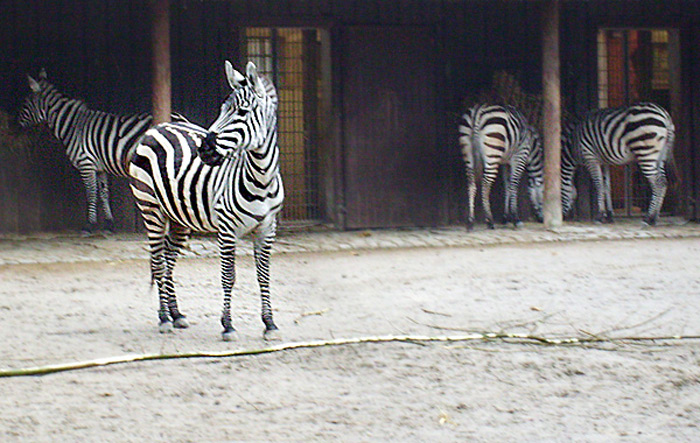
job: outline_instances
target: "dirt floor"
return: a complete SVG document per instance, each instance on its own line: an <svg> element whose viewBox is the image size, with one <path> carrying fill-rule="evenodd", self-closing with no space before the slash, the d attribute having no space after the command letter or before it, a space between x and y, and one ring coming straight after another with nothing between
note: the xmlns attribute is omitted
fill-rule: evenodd
<svg viewBox="0 0 700 443"><path fill-rule="evenodd" d="M32 377L0 378L0 441L432 441L700 441L700 340L680 340L671 342L607 343L594 346L549 346L499 341L444 344L366 344L290 351L242 358L186 359L133 363ZM278 254L272 258L273 305L284 342L397 334L456 335L471 331L525 332L545 337L700 335L700 238L543 243L466 247L403 248ZM158 334L156 294L150 291L147 261L140 259L0 265L0 369L28 367L137 353L212 351L265 348L252 260L248 255L238 259L234 320L240 336L236 343L221 342L218 260L211 258L186 258L176 268L181 306L193 325L173 334Z"/></svg>

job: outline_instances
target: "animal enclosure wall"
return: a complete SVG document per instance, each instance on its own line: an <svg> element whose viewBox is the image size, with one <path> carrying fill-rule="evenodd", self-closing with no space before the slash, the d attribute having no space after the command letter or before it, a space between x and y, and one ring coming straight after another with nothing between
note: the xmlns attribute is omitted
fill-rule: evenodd
<svg viewBox="0 0 700 443"><path fill-rule="evenodd" d="M270 60L269 71L276 79L285 104L279 111L284 176L288 197L283 219L317 223L326 221L342 228L442 225L464 222L466 201L466 179L457 141L457 118L471 99L491 88L495 72L505 72L517 81L524 94L536 96L541 92L541 52L540 1L449 0L205 0L197 1L171 0L172 108L205 127L214 119L228 90L222 63L229 58L239 69L247 58ZM39 143L17 128L13 119L28 89L25 76L45 67L51 80L68 95L84 99L92 108L118 113L150 110L150 2L138 0L7 0L0 3L4 26L0 28L0 109L9 118L0 135L0 232L78 229L84 224L84 194L78 177L57 144L45 136ZM676 203L669 213L695 214L688 206L700 198L700 164L697 150L700 119L699 65L700 5L690 0L644 1L562 0L561 71L564 100L568 110L574 114L598 106L597 37L598 29L677 29L680 66L668 66L677 73L679 102L677 156L682 182L681 194L692 198ZM115 180L113 206L118 230L138 230L141 224L125 180ZM579 178L579 216L586 219L590 213L587 179ZM502 213L503 193L500 179L492 194L495 214ZM386 63L409 47L414 49L417 56ZM381 70L364 65L359 50ZM529 218L527 200L521 199L524 218ZM248 41L269 42L260 46L248 45Z"/></svg>

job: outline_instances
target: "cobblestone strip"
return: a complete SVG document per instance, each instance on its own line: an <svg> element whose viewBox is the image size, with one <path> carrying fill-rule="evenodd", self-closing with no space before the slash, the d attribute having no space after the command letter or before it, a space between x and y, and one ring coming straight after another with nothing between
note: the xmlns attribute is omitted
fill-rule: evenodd
<svg viewBox="0 0 700 443"><path fill-rule="evenodd" d="M529 223L517 230L500 226L497 230L479 230L467 233L462 227L434 228L402 230L340 231L281 233L275 246L275 253L280 254L316 252L331 252L407 248L450 247L482 247L495 245L534 244L557 242L600 241L635 239L666 239L700 237L700 224L695 223L669 222L655 228L644 228L632 221L623 221L612 225L568 224L556 231L547 231L539 224ZM147 260L148 254L144 240L140 235L130 234L86 238L64 235L0 238L0 265L43 263L61 263L128 260L132 259ZM193 237L184 253L185 258L215 258L219 255L214 237ZM237 248L237 255L252 256L252 242L243 238Z"/></svg>

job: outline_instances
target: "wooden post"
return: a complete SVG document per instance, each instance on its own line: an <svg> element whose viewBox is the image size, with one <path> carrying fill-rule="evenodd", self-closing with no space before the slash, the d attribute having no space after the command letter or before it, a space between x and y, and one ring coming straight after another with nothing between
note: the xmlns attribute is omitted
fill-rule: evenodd
<svg viewBox="0 0 700 443"><path fill-rule="evenodd" d="M171 107L171 76L170 53L170 0L151 0L153 22L152 23L152 111L154 119L153 124L157 124L170 121Z"/></svg>
<svg viewBox="0 0 700 443"><path fill-rule="evenodd" d="M560 163L561 159L561 119L559 40L559 0L549 0L543 4L542 38L543 56L543 129L545 162L544 163L544 195L543 212L545 228L550 229L562 226L561 185Z"/></svg>

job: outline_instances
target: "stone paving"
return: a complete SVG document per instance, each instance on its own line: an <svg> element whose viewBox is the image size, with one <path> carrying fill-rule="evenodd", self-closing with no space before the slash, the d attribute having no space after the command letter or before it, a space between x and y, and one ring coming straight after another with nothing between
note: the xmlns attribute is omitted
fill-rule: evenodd
<svg viewBox="0 0 700 443"><path fill-rule="evenodd" d="M599 225L587 223L566 223L557 230L546 230L542 224L528 223L516 230L509 226L499 226L493 231L478 225L473 232L468 232L461 226L438 228L392 229L350 231L345 232L328 229L318 229L303 231L281 230L273 252L277 254L407 248L440 247L479 247L508 244L535 244L553 242L599 241L633 239L666 239L696 237L700 238L700 224L676 218L663 218L656 227L643 227L639 220L618 220L613 225ZM83 237L76 233L0 236L0 265L41 263L105 261L140 259L148 259L144 234L120 234ZM217 243L213 236L198 236L191 239L184 257L217 257ZM237 249L237 255L252 255L252 245L248 239L243 239Z"/></svg>

